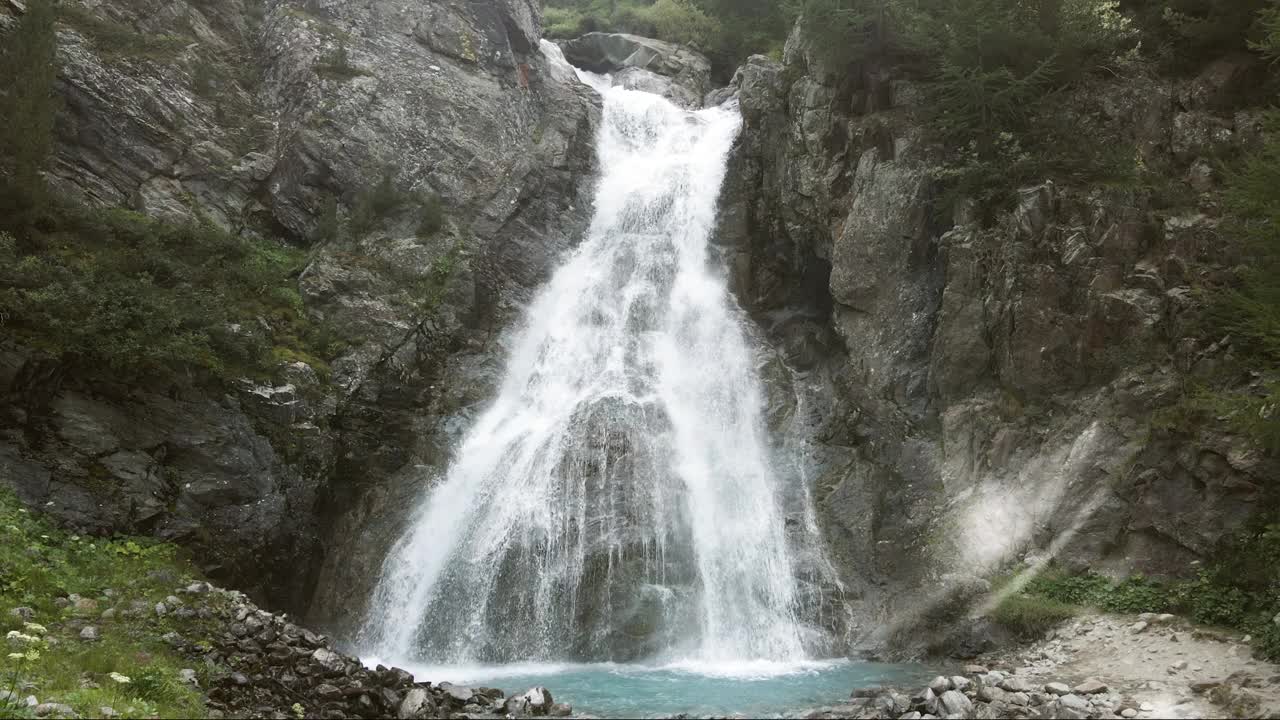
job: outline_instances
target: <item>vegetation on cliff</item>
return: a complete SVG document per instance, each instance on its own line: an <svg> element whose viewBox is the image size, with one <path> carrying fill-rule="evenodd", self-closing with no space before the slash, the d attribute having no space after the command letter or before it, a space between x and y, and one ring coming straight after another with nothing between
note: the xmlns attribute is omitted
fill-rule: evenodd
<svg viewBox="0 0 1280 720"><path fill-rule="evenodd" d="M1187 580L1149 578L1137 575L1116 581L1092 572L1070 573L1054 567L1032 579L1021 592L1009 595L993 613L993 620L1023 636L1034 637L1078 612L1079 607L1092 607L1121 614L1172 613L1183 615L1202 625L1230 628L1251 635L1258 655L1272 661L1280 661L1280 521L1264 512L1215 554L1216 560Z"/></svg>
<svg viewBox="0 0 1280 720"><path fill-rule="evenodd" d="M107 368L126 377L161 376L198 369L219 376L245 375L266 376L280 360L305 360L323 373L337 346L332 338L305 315L296 280L305 263L305 252L276 241L228 232L205 219L178 225L122 209L86 207L53 195L42 174L53 144L54 121L58 107L53 88L57 73L54 4L36 0L6 42L0 64L4 74L20 80L0 98L0 322L13 337L71 363Z"/></svg>

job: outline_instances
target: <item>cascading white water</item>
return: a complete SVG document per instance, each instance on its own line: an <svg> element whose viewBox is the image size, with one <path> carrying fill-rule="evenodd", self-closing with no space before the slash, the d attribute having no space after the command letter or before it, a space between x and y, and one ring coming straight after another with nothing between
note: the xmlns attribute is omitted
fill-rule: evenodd
<svg viewBox="0 0 1280 720"><path fill-rule="evenodd" d="M694 659L716 662L764 659L790 662L804 657L803 633L781 502L762 418L762 390L740 312L710 262L708 246L729 151L741 124L735 107L686 112L655 95L610 87L607 80L583 74L605 97L598 148L601 172L590 233L531 305L496 399L466 436L446 477L429 492L385 562L361 637L370 656L450 663L574 660Z"/></svg>

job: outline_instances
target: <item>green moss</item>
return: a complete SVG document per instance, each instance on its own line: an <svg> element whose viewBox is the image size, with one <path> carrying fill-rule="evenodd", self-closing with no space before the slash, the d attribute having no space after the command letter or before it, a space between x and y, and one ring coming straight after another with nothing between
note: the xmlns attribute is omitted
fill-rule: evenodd
<svg viewBox="0 0 1280 720"><path fill-rule="evenodd" d="M109 707L127 717L204 717L206 712L199 691L180 682L179 669L192 666L160 639L163 634L177 629L189 635L213 632L198 619L180 621L148 612L135 615L119 612L111 619L99 618L106 608L125 608L137 600L150 606L171 594L176 586L196 578L196 573L175 547L144 539L107 539L83 537L61 531L44 518L23 508L9 492L0 490L0 628L32 638L11 640L0 663L0 690L23 688L44 702L66 703L82 717L100 717L102 707ZM96 601L96 608L61 607L54 600L73 594ZM90 623L99 629L99 640L87 643L79 638L79 627ZM9 612L19 606L33 609L32 625ZM0 717L24 717L25 709L0 707ZM114 672L128 682L111 677Z"/></svg>

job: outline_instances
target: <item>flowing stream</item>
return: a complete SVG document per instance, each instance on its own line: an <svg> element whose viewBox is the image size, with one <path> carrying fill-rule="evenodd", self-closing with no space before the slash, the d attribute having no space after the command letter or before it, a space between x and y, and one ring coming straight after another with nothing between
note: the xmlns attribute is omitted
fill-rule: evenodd
<svg viewBox="0 0 1280 720"><path fill-rule="evenodd" d="M360 639L366 656L413 667L492 667L520 663L638 663L672 672L696 668L752 674L831 669L808 658L824 631L802 582L796 541L789 539L780 465L765 428L758 354L708 247L729 152L742 124L735 105L688 112L653 94L612 87L609 78L579 73L603 95L604 110L598 145L601 170L590 232L532 303L507 364L498 396L466 435L446 476L426 493L385 562ZM553 46L547 54L565 70ZM800 534L817 532L809 521Z"/></svg>

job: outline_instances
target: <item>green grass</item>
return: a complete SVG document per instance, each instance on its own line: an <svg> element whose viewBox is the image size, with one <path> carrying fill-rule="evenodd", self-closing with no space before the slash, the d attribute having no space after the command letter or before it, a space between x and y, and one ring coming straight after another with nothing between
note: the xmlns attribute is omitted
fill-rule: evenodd
<svg viewBox="0 0 1280 720"><path fill-rule="evenodd" d="M206 713L201 692L180 682L179 670L191 667L207 678L212 668L183 659L160 638L166 633L180 630L188 639L212 631L198 618L182 620L171 615L160 617L152 611L132 615L122 612L136 601L150 608L196 577L196 573L173 546L142 539L107 539L76 536L57 529L47 519L23 508L9 492L0 490L0 629L6 634L13 630L31 639L9 639L0 660L0 691L11 689L45 702L68 704L83 717L99 717L106 706L126 717L204 717ZM95 608L67 606L57 600L72 594L94 601ZM29 709L0 705L0 718L30 717ZM91 624L99 629L100 639L90 642L79 639L80 627ZM16 607L29 607L35 612L29 623L9 612ZM103 610L116 609L115 618L101 618ZM197 596L188 596L184 603L194 603Z"/></svg>

